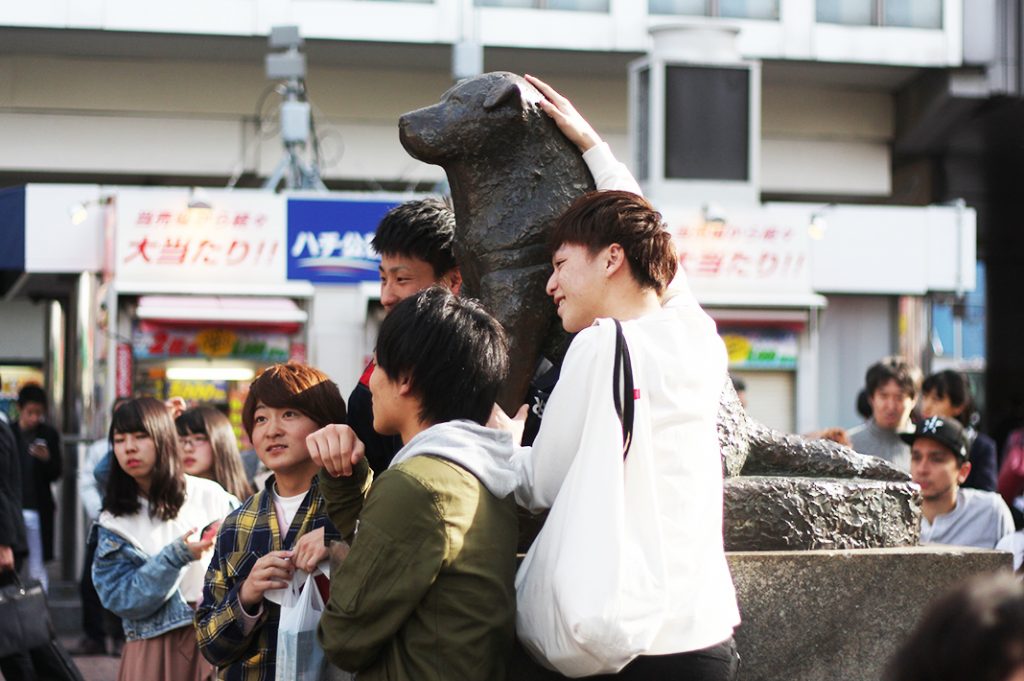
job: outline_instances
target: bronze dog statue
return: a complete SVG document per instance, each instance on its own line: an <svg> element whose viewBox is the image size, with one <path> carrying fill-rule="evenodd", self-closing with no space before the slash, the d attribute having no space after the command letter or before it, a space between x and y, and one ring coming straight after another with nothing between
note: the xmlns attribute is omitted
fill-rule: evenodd
<svg viewBox="0 0 1024 681"><path fill-rule="evenodd" d="M443 94L439 103L405 114L400 119L400 142L418 160L442 166L448 175L456 216L455 251L462 270L465 294L479 299L505 327L510 340L511 376L498 400L511 413L522 403L543 348L557 338L561 326L544 288L551 271L545 237L547 230L577 196L595 187L578 151L539 107L540 92L515 73L495 72L462 81ZM726 546L731 549L846 548L916 544L918 533L917 493L905 474L879 458L864 456L831 441L810 441L773 430L749 418L727 379L719 410L719 431L726 482ZM863 522L866 514L875 522Z"/></svg>
<svg viewBox="0 0 1024 681"><path fill-rule="evenodd" d="M510 377L499 396L501 407L514 412L522 402L545 341L559 337L560 324L544 288L551 271L544 235L577 196L595 187L578 152L537 104L542 95L521 77L506 73L493 73L460 82L442 95L440 103L408 113L400 118L400 140L408 152L418 160L443 166L449 179L456 217L455 252L462 273L464 294L479 299L507 330L510 342Z"/></svg>

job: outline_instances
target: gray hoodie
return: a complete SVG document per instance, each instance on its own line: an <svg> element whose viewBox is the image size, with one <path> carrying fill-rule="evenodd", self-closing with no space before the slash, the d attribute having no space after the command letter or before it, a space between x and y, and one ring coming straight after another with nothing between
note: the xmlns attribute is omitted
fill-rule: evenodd
<svg viewBox="0 0 1024 681"><path fill-rule="evenodd" d="M496 497L503 498L512 493L517 486L517 474L512 462L514 447L511 433L486 427L468 420L456 420L431 426L413 437L392 459L389 469L417 455L429 455L445 459L457 464L472 473Z"/></svg>

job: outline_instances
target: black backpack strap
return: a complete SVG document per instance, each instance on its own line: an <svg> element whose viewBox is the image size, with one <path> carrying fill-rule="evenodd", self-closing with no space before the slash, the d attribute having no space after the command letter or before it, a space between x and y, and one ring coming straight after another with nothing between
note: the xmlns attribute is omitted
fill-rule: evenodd
<svg viewBox="0 0 1024 681"><path fill-rule="evenodd" d="M623 441L623 459L627 457L631 444L633 431L635 402L635 393L631 361L628 347L622 329L621 323L617 320L613 320L616 328L616 338L613 371L613 402L622 427Z"/></svg>

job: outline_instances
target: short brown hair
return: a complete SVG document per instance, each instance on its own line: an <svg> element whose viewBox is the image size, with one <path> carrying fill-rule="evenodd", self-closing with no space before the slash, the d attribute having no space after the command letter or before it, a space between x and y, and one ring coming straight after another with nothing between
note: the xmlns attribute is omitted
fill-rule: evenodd
<svg viewBox="0 0 1024 681"><path fill-rule="evenodd" d="M662 293L675 276L678 266L678 255L660 213L643 197L624 191L596 191L585 194L574 201L559 219L549 235L548 244L552 254L565 243L581 245L593 254L612 244L618 244L623 248L631 274L641 287L654 289L658 294Z"/></svg>
<svg viewBox="0 0 1024 681"><path fill-rule="evenodd" d="M248 435L252 434L255 410L259 404L274 408L294 408L310 418L322 427L334 423L346 423L346 406L336 383L320 370L306 365L290 362L267 367L251 384L242 412L243 425Z"/></svg>

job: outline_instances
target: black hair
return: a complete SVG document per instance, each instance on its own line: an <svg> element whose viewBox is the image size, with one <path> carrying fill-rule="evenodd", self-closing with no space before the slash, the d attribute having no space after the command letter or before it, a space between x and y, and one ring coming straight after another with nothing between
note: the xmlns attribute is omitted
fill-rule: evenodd
<svg viewBox="0 0 1024 681"><path fill-rule="evenodd" d="M938 600L926 610L917 626L890 661L882 678L887 681L1003 681L1024 664L1024 585L1008 572L977 576L961 584Z"/></svg>
<svg viewBox="0 0 1024 681"><path fill-rule="evenodd" d="M866 389L862 388L858 393L856 398L855 407L858 414L865 419L872 417L872 408L868 398L868 394Z"/></svg>
<svg viewBox="0 0 1024 681"><path fill-rule="evenodd" d="M23 407L29 403L37 403L46 407L47 401L45 390L39 385L34 383L30 383L25 385L18 391L17 404L19 408Z"/></svg>
<svg viewBox="0 0 1024 681"><path fill-rule="evenodd" d="M971 425L971 420L973 409L973 401L968 377L964 373L948 369L929 375L922 384L922 394L926 395L933 392L941 399L948 397L952 407L963 408L956 419L966 428Z"/></svg>
<svg viewBox="0 0 1024 681"><path fill-rule="evenodd" d="M175 519L185 500L185 479L177 444L177 433L173 419L168 409L162 402L150 397L127 400L114 412L109 432L109 445L114 450L114 434L146 433L153 441L155 448L155 459L150 486L147 496L151 516L167 520ZM141 509L139 498L140 490L135 480L122 469L115 456L112 462L102 508L117 516L133 515Z"/></svg>
<svg viewBox="0 0 1024 681"><path fill-rule="evenodd" d="M921 374L919 370L908 363L904 358L897 356L890 356L882 359L870 366L866 373L865 380L865 387L868 398L872 397L876 391L892 380L896 381L902 390L911 398L916 398L921 381Z"/></svg>
<svg viewBox="0 0 1024 681"><path fill-rule="evenodd" d="M419 418L426 423L433 424L459 419L468 419L483 425L488 420L498 391L507 374L509 364L506 336L500 324L475 301L457 297L445 288L433 286L407 298L394 307L380 327L376 348L376 364L393 380L408 378L411 390L421 402Z"/></svg>
<svg viewBox="0 0 1024 681"><path fill-rule="evenodd" d="M738 393L743 392L747 390L747 385L744 379L740 377L729 374L730 379L734 389Z"/></svg>
<svg viewBox="0 0 1024 681"><path fill-rule="evenodd" d="M435 278L439 278L457 266L453 248L455 221L454 211L446 201L434 197L402 203L386 213L378 226L371 244L376 251L383 255L397 255L421 259L433 267Z"/></svg>

